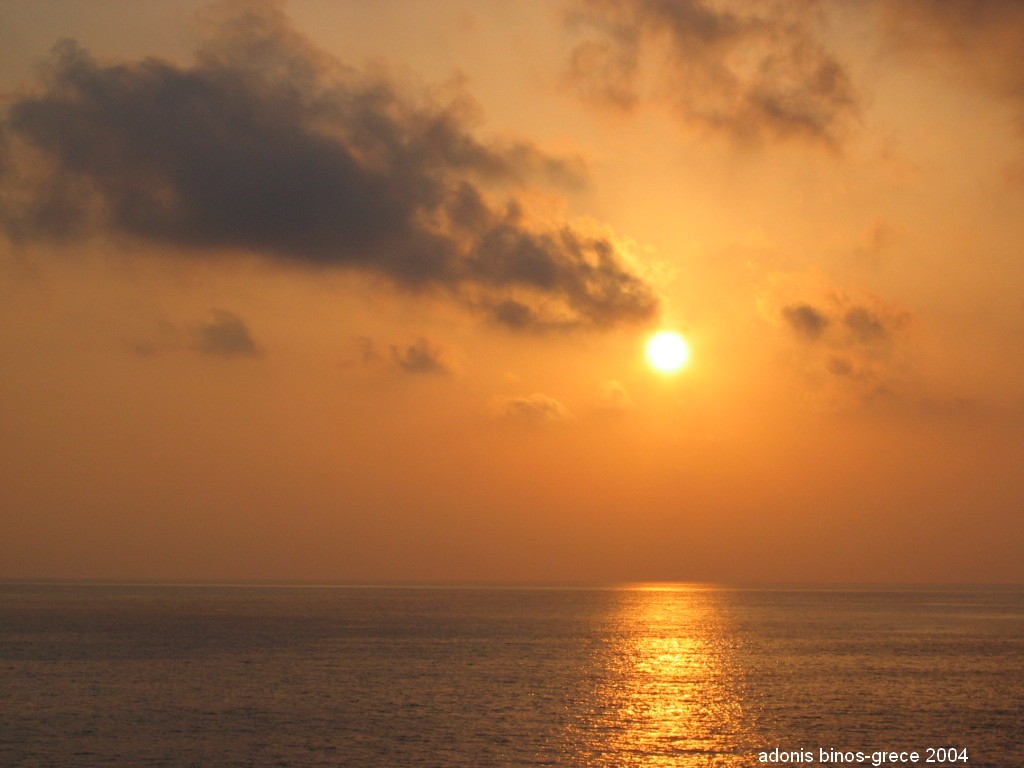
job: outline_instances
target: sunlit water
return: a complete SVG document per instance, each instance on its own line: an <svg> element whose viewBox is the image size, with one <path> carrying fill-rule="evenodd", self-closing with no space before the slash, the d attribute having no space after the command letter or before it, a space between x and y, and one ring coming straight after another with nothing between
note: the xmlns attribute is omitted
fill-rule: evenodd
<svg viewBox="0 0 1024 768"><path fill-rule="evenodd" d="M1024 767L1024 592L1009 590L912 591L743 590L691 587L572 589L56 586L0 585L0 766L436 766L755 766L762 752L811 750L816 760L776 765L818 765L817 750L918 750L954 746L968 750L969 766Z"/></svg>

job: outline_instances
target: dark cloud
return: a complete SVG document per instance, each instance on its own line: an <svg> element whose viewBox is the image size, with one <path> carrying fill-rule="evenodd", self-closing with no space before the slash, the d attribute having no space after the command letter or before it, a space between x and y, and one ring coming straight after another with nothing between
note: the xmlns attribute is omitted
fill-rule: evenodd
<svg viewBox="0 0 1024 768"><path fill-rule="evenodd" d="M709 2L705 0L575 0L572 20L592 35L574 49L569 62L569 80L583 97L623 108L631 107L642 97L641 64L651 51L662 51L667 58L667 80L659 90L666 91L685 119L745 140L773 137L805 137L834 145L858 111L858 98L844 68L815 35L821 12L816 2Z"/></svg>
<svg viewBox="0 0 1024 768"><path fill-rule="evenodd" d="M214 310L210 320L199 325L196 330L196 349L204 353L216 356L231 358L236 357L255 357L263 354L253 339L245 322L235 314L222 310Z"/></svg>
<svg viewBox="0 0 1024 768"><path fill-rule="evenodd" d="M391 347L392 358L396 365L403 371L410 374L439 374L446 375L451 373L451 366L447 359L448 355L442 348L433 344L423 337L418 337L414 343L402 349L396 346Z"/></svg>
<svg viewBox="0 0 1024 768"><path fill-rule="evenodd" d="M558 298L560 306L503 297L500 292L488 291L488 296L499 296L497 301L484 300L483 304L491 317L512 328L568 328L581 323L594 327L602 327L630 318L649 318L655 306L650 288L636 276L623 268L615 248L605 237L588 235L565 226L554 231L532 232L523 228L515 216L506 216L505 220L487 227L466 265L473 282L486 288L497 289L503 286L518 286L531 289L543 296Z"/></svg>
<svg viewBox="0 0 1024 768"><path fill-rule="evenodd" d="M792 330L802 337L813 339L819 338L830 323L829 318L820 310L809 304L802 303L782 307L782 317Z"/></svg>
<svg viewBox="0 0 1024 768"><path fill-rule="evenodd" d="M389 80L364 76L332 60L291 29L277 5L255 3L220 13L211 39L187 68L154 58L117 64L100 63L74 42L63 41L54 50L41 91L13 99L6 114L10 132L45 162L25 186L17 213L6 216L7 231L21 238L70 237L92 228L105 228L200 256L242 251L306 267L358 269L383 276L402 289L445 293L514 328L597 327L653 319L659 305L654 291L625 264L608 236L588 234L571 225L532 222L515 200L497 207L491 198L513 195L518 186L532 179L574 185L583 183L580 161L551 157L527 142L484 143L471 132L475 108L461 93L445 101L410 96ZM501 311L511 301L523 311Z"/></svg>
<svg viewBox="0 0 1024 768"><path fill-rule="evenodd" d="M495 414L500 417L523 422L540 424L564 421L571 419L572 415L564 405L556 399L541 393L535 393L525 397L512 397L496 399L492 404Z"/></svg>

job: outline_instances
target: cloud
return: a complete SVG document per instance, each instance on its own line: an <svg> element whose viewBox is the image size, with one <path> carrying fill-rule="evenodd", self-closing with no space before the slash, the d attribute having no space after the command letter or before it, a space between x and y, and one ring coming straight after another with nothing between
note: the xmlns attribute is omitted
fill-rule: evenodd
<svg viewBox="0 0 1024 768"><path fill-rule="evenodd" d="M452 373L452 368L445 350L438 346L433 344L423 337L418 337L414 343L402 349L396 346L391 347L392 358L396 365L404 372L410 374L437 374L446 375Z"/></svg>
<svg viewBox="0 0 1024 768"><path fill-rule="evenodd" d="M830 323L829 318L819 310L809 304L801 303L786 306L782 308L782 318L795 333L806 338L813 339L819 338Z"/></svg>
<svg viewBox="0 0 1024 768"><path fill-rule="evenodd" d="M982 87L1015 103L1018 110L1019 127L1024 131L1024 70L1019 64L1020 53L1024 46L1024 4L1015 1L961 2L954 0L897 0L893 2L874 0L871 4L879 16L886 39L892 48L923 64L940 68L954 78L967 78L972 85Z"/></svg>
<svg viewBox="0 0 1024 768"><path fill-rule="evenodd" d="M903 316L884 318L877 311L859 306L854 306L846 311L843 317L843 323L857 342L868 344L885 340L894 328L898 328L903 322Z"/></svg>
<svg viewBox="0 0 1024 768"><path fill-rule="evenodd" d="M527 397L508 397L496 398L492 403L492 412L499 417L517 421L538 424L552 423L570 420L572 415L565 406L556 399L541 393L534 393Z"/></svg>
<svg viewBox="0 0 1024 768"><path fill-rule="evenodd" d="M298 267L352 269L382 276L398 288L447 296L512 329L596 328L653 320L659 307L656 293L628 265L607 235L589 232L572 223L529 216L517 196L528 182L581 185L584 171L579 160L552 157L526 141L484 142L472 130L476 108L460 90L447 98L406 92L388 78L364 75L333 60L292 29L277 4L230 5L213 15L211 38L188 67L153 58L120 63L100 63L76 43L64 40L54 48L41 90L12 99L5 120L24 157L18 183L5 183L6 198L17 199L3 219L10 235L23 239L69 239L101 229L174 248L175 253L219 259L232 252L251 254Z"/></svg>
<svg viewBox="0 0 1024 768"><path fill-rule="evenodd" d="M212 319L199 325L196 330L195 348L206 354L228 358L241 357L256 357L261 355L262 351L254 341L248 328L242 319L233 313L222 310L214 310Z"/></svg>
<svg viewBox="0 0 1024 768"><path fill-rule="evenodd" d="M646 97L643 74L645 59L661 55L657 92L667 94L684 120L744 140L800 137L834 145L858 115L859 99L843 66L816 35L821 13L818 3L681 0L575 0L570 17L575 26L590 33L590 37L575 47L569 61L568 81L584 99L628 110Z"/></svg>
<svg viewBox="0 0 1024 768"><path fill-rule="evenodd" d="M944 60L958 68L968 64L971 74L982 76L992 85L1024 97L1019 87L1024 80L1024 73L1016 63L1016 56L1024 39L1024 4L1015 1L962 3L955 0L900 0L881 2L873 2L889 42L902 50L934 63Z"/></svg>
<svg viewBox="0 0 1024 768"><path fill-rule="evenodd" d="M832 348L860 347L865 348L880 348L899 330L905 326L909 319L908 313L877 304L871 307L852 303L845 295L835 294L825 299L826 304L818 307L806 302L782 307L781 314L784 323L800 338L821 343Z"/></svg>
<svg viewBox="0 0 1024 768"><path fill-rule="evenodd" d="M537 233L526 230L518 224L519 214L515 211L483 233L469 266L474 283L486 288L478 303L490 318L512 329L528 330L569 329L582 325L600 328L626 321L652 319L658 303L650 287L637 276L623 268L617 248L603 235L592 235L564 226L554 231ZM521 286L530 290L510 294L485 290L504 286Z"/></svg>
<svg viewBox="0 0 1024 768"><path fill-rule="evenodd" d="M899 386L899 373L894 362L911 319L909 312L871 295L854 295L835 286L819 275L775 275L773 284L763 295L760 304L763 315L791 339L793 360L809 379L824 387L836 399L853 399L864 402L895 393Z"/></svg>

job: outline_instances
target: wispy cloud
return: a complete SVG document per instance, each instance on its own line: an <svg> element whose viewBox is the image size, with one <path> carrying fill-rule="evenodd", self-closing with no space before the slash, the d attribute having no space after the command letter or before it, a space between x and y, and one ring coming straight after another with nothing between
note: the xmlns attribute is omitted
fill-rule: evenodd
<svg viewBox="0 0 1024 768"><path fill-rule="evenodd" d="M569 61L568 80L584 99L628 110L650 97L669 98L684 120L744 141L772 138L807 138L830 145L837 143L859 111L859 98L842 63L824 44L817 33L822 11L816 2L709 2L705 0L576 0L569 15L573 25L589 34L574 48ZM654 87L648 85L643 73L655 70Z"/></svg>
<svg viewBox="0 0 1024 768"><path fill-rule="evenodd" d="M1015 103L1018 111L1019 128L1024 131L1024 70L1019 63L1021 51L1024 47L1024 3L1010 1L958 2L954 0L897 0L890 2L875 1L867 4L878 12L889 46L918 63L935 68L954 78L967 78L975 87L980 86Z"/></svg>

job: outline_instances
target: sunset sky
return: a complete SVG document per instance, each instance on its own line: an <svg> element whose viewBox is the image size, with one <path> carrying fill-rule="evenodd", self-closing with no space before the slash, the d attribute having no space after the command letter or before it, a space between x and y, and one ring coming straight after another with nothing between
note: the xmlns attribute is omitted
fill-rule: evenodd
<svg viewBox="0 0 1024 768"><path fill-rule="evenodd" d="M0 578L825 582L1024 582L1024 3L940 0L805 2L611 0L249 3L6 0L0 17ZM647 339L663 327L684 334L692 356L678 373L657 372L643 354Z"/></svg>

